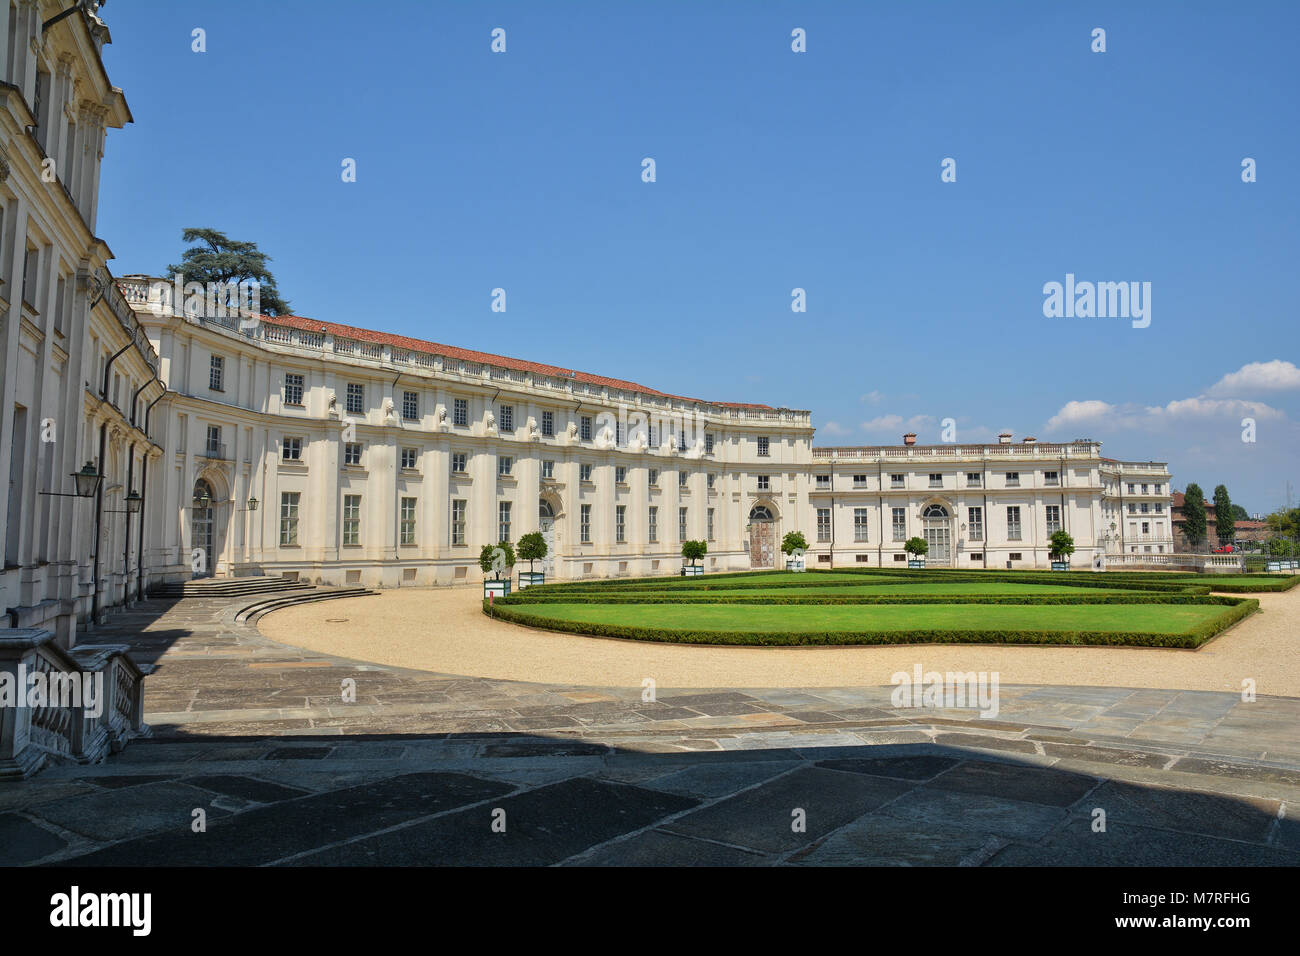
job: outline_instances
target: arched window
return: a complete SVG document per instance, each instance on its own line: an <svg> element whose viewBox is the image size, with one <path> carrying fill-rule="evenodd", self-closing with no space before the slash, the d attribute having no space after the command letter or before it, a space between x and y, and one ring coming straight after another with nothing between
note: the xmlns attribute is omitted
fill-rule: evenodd
<svg viewBox="0 0 1300 956"><path fill-rule="evenodd" d="M749 520L772 520L772 516L770 510L765 506L755 506L751 511L749 515Z"/></svg>
<svg viewBox="0 0 1300 956"><path fill-rule="evenodd" d="M949 516L947 510L943 506L933 504L923 509L922 518L946 518Z"/></svg>
<svg viewBox="0 0 1300 956"><path fill-rule="evenodd" d="M193 492L193 501L201 507L207 507L215 500L210 486L203 478L196 481Z"/></svg>
<svg viewBox="0 0 1300 956"><path fill-rule="evenodd" d="M553 509L550 503L544 499L539 499L539 518L553 518L554 516Z"/></svg>

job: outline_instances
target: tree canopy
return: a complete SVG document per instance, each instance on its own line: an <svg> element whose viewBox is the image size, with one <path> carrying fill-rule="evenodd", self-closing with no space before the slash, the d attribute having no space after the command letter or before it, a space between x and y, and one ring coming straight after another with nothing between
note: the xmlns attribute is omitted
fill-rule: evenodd
<svg viewBox="0 0 1300 956"><path fill-rule="evenodd" d="M1185 489L1183 510L1184 522L1184 535L1191 544L1198 545L1206 540L1207 534L1207 515L1203 492L1199 485L1190 482Z"/></svg>
<svg viewBox="0 0 1300 956"><path fill-rule="evenodd" d="M279 295L274 276L266 265L272 258L260 251L255 243L233 240L217 230L202 228L186 228L181 235L184 242L195 243L182 253L182 263L167 266L167 275L181 274L184 282L219 283L255 280L258 284L261 314L271 316L292 315L289 303Z"/></svg>
<svg viewBox="0 0 1300 956"><path fill-rule="evenodd" d="M1235 539L1235 517L1231 500L1225 485L1220 484L1215 487L1213 499L1216 524L1216 535L1220 544L1225 544Z"/></svg>
<svg viewBox="0 0 1300 956"><path fill-rule="evenodd" d="M789 555L797 549L807 550L808 544L804 535L798 531L792 531L784 535L781 547L782 552Z"/></svg>
<svg viewBox="0 0 1300 956"><path fill-rule="evenodd" d="M681 552L684 559L691 563L699 562L706 554L708 550L706 541L700 540L688 540L683 542Z"/></svg>

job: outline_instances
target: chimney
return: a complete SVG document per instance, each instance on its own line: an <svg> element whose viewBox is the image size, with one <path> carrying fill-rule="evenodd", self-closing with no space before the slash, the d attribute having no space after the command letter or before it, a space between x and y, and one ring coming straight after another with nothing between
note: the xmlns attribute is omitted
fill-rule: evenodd
<svg viewBox="0 0 1300 956"><path fill-rule="evenodd" d="M909 446L915 445L917 436L916 433L906 433L903 437L903 441L904 445Z"/></svg>
<svg viewBox="0 0 1300 956"><path fill-rule="evenodd" d="M1011 444L1012 432L1003 432L998 435L1000 444Z"/></svg>
<svg viewBox="0 0 1300 956"><path fill-rule="evenodd" d="M1023 444L1034 444L1036 441L1036 437L1028 436L1023 439Z"/></svg>

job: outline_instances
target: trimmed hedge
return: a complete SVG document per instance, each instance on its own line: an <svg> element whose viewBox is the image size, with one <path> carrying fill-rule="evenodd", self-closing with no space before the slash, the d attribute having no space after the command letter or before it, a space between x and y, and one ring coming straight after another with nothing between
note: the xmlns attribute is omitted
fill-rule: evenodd
<svg viewBox="0 0 1300 956"><path fill-rule="evenodd" d="M1137 594L1131 595L861 595L837 596L830 595L778 596L649 594L645 595L627 594L598 595L589 593L549 594L533 594L538 588L530 588L525 592L516 592L507 597L496 599L496 605L558 604L723 604L783 606L790 605L995 604L1024 605L1178 604L1213 604L1234 605L1242 599L1229 597L1174 594L1158 595Z"/></svg>
<svg viewBox="0 0 1300 956"><path fill-rule="evenodd" d="M491 610L495 617L525 626L585 635L656 642L704 645L789 646L834 646L924 644L929 643L962 644L1159 647L1172 648L1196 648L1258 609L1258 601L1253 599L1224 599L1238 602L1219 618L1178 634L1127 633L1100 631L1069 632L1059 631L924 630L872 632L759 632L674 630L585 622L563 621L532 614L500 601ZM490 612L486 599L483 604L485 614Z"/></svg>

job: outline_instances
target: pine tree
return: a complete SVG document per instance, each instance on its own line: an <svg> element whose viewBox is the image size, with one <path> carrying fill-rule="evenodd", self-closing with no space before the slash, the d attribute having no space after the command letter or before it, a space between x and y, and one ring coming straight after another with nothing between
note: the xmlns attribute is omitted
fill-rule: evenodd
<svg viewBox="0 0 1300 956"><path fill-rule="evenodd" d="M186 228L181 235L184 242L202 242L185 250L180 264L167 266L169 276L180 273L185 283L196 282L203 284L235 281L254 280L258 283L261 313L270 316L292 315L289 303L279 296L274 277L267 267L270 257L260 251L255 243L232 240L219 231L202 228Z"/></svg>

